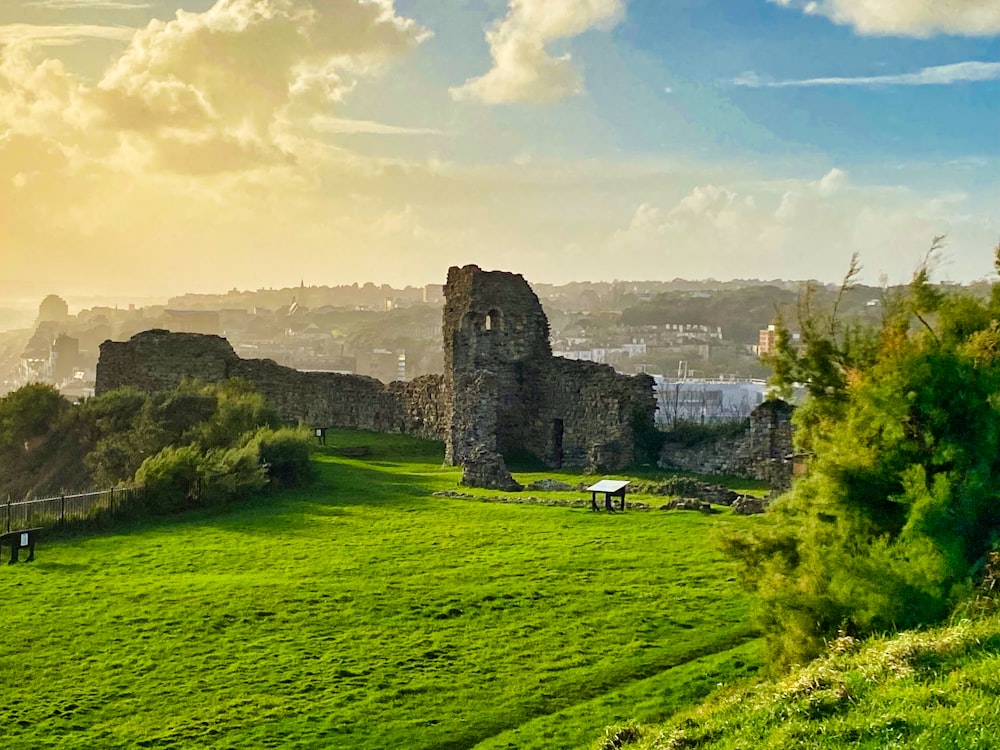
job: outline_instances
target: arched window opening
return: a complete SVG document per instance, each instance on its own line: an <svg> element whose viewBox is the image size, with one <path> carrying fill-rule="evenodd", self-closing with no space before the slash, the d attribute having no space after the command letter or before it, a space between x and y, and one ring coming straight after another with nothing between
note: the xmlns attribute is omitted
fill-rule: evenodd
<svg viewBox="0 0 1000 750"><path fill-rule="evenodd" d="M499 311L495 309L491 309L485 316L485 330L501 330L501 317Z"/></svg>

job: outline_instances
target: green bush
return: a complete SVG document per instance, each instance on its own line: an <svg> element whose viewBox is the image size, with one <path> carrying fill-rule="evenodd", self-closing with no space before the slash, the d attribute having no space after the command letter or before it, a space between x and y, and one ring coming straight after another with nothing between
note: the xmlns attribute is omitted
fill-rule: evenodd
<svg viewBox="0 0 1000 750"><path fill-rule="evenodd" d="M202 503L207 506L224 504L248 495L257 493L267 485L267 478L255 446L248 445L239 448L219 449L206 453L202 463Z"/></svg>
<svg viewBox="0 0 1000 750"><path fill-rule="evenodd" d="M309 460L314 447L313 436L307 428L301 426L296 428L260 428L250 439L249 444L255 446L261 462L266 468L267 477L275 487L292 487L308 485L314 478L314 468Z"/></svg>
<svg viewBox="0 0 1000 750"><path fill-rule="evenodd" d="M188 395L189 399L210 399L211 407L203 418L189 427L179 440L184 443L195 442L207 450L237 445L247 433L252 432L263 426L274 427L278 423L275 414L267 405L263 396L253 388L253 384L241 379L231 379L221 384L208 386L200 386L198 392Z"/></svg>
<svg viewBox="0 0 1000 750"><path fill-rule="evenodd" d="M756 593L756 615L771 647L773 665L801 662L815 655L839 630L855 636L939 622L970 589L971 574L989 549L1000 523L1000 361L1000 284L991 302L973 299L965 292L942 293L928 288L925 269L919 270L909 288L887 307L885 320L877 332L845 334L834 319L802 321L803 348L780 351L782 377L793 377L809 386L810 397L795 416L797 447L812 453L808 474L775 503L759 525L725 542L726 549L743 563L746 586Z"/></svg>
<svg viewBox="0 0 1000 750"><path fill-rule="evenodd" d="M202 504L203 465L203 457L196 447L189 445L177 447L169 446L144 461L135 474L136 483L143 488L146 506L150 512L157 513L175 512L196 507Z"/></svg>
<svg viewBox="0 0 1000 750"><path fill-rule="evenodd" d="M0 449L9 448L23 448L25 442L45 435L51 427L70 407L69 402L61 396L55 388L49 385L36 383L27 385L5 396L0 399Z"/></svg>

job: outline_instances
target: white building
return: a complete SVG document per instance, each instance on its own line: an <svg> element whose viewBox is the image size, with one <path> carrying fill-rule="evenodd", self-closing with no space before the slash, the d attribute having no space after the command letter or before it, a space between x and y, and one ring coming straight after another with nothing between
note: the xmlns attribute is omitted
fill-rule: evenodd
<svg viewBox="0 0 1000 750"><path fill-rule="evenodd" d="M702 423L737 421L748 417L753 409L764 400L768 387L764 380L707 379L686 379L668 378L662 375L653 375L658 409L656 415L657 423L670 426L679 421L692 421Z"/></svg>

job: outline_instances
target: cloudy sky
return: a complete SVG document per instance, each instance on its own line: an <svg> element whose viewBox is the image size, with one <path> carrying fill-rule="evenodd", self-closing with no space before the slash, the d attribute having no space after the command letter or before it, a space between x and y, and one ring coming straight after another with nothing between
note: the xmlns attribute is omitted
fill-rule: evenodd
<svg viewBox="0 0 1000 750"><path fill-rule="evenodd" d="M449 265L469 263L517 271L537 281L698 278L839 278L853 250L861 253L867 281L905 279L935 234L949 236L939 276L960 281L987 276L1000 232L1000 2L996 0L196 0L4 0L0 5L0 280L39 283L67 294L158 294L373 280L397 285L441 282Z"/></svg>

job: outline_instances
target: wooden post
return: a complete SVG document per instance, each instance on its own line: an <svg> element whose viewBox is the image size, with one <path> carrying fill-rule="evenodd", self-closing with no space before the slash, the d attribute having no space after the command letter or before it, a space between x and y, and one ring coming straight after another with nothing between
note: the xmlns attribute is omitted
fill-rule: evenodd
<svg viewBox="0 0 1000 750"><path fill-rule="evenodd" d="M65 524L65 489L60 496L61 504L60 523Z"/></svg>

